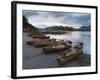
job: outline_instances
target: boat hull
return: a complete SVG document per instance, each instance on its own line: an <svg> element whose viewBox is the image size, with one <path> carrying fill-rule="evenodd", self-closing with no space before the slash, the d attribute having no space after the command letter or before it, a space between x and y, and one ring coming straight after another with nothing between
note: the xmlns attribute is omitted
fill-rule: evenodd
<svg viewBox="0 0 100 80"><path fill-rule="evenodd" d="M82 43L82 45L80 44L76 45L74 47L70 48L70 51L63 54L65 55L61 56L60 56L57 58L58 64L63 65L61 64L65 64L71 61L72 60L73 60L79 56L81 53L82 55L83 49L82 51L83 45ZM77 46L78 46L78 47L77 48Z"/></svg>
<svg viewBox="0 0 100 80"><path fill-rule="evenodd" d="M72 54L68 54L67 56L63 57L59 57L57 58L58 64L62 65L65 64L66 64L71 61L78 57L80 54L81 53L76 53Z"/></svg>
<svg viewBox="0 0 100 80"><path fill-rule="evenodd" d="M61 45L61 47L55 46L56 47L50 46L44 47L43 49L44 53L49 53L61 51L66 49L66 46L62 44L57 44L60 45Z"/></svg>

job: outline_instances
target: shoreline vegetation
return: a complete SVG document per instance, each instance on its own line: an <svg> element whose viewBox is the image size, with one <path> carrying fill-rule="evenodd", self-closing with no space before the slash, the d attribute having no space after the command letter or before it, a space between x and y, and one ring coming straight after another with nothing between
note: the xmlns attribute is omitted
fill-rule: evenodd
<svg viewBox="0 0 100 80"><path fill-rule="evenodd" d="M28 55L29 57L28 52L34 56L34 54L38 53L38 50L42 49L42 54L38 54L41 56L39 58L38 55L36 60L37 60L37 62L32 65L31 67L33 68L35 66L39 66L34 68L41 68L45 67L48 68L48 66L49 66L50 68L55 67L57 66L53 66L53 65L57 65L57 61L59 65L62 64L62 67L68 67L66 66L72 67L77 66L75 67L82 66L90 66L91 64L91 55L82 53L83 47L84 43L82 42L77 43L76 45L72 46L72 41L68 41L66 42L63 40L58 41L54 38L55 39L50 39L50 36L46 36L46 34L63 34L67 32L68 31L90 31L90 30L89 26L87 30L86 26L85 28L81 27L80 29L75 29L71 27L55 26L43 29L39 29L29 23L27 19L23 16L23 34L25 37L23 40L24 44L23 46L24 48L25 46L25 50L23 47L23 54L24 59L23 61L24 67L22 68L26 69L29 68L27 59ZM52 63L43 63L43 64L40 62L39 61L39 59L41 62L43 60L42 57L45 59L46 58L47 62L51 62L52 61ZM30 60L32 59L32 61L31 62L35 60L36 57L31 57ZM25 38L28 37L32 39L30 40L26 39L25 41ZM49 65L46 64L51 64L54 63L55 62L55 64L51 65L53 67L50 67L51 66ZM58 53L61 52L59 56L58 54L56 55L55 53ZM24 34L26 33L26 31L28 35L25 36ZM30 48L29 47L29 46L35 46ZM75 64L72 64L74 63L70 61L74 61ZM51 60L53 58L54 62ZM30 49L28 50L27 51L27 48ZM34 52L29 51L30 50L31 50ZM47 58L45 57L48 57L48 59ZM39 62L40 63L36 63L38 62ZM43 66L46 65L47 65L47 66ZM34 51L32 50L36 50ZM48 55L49 53L50 55ZM33 63L30 64L31 65ZM34 53L35 52L37 53ZM50 56L50 58L49 57ZM56 60L56 62L55 61Z"/></svg>

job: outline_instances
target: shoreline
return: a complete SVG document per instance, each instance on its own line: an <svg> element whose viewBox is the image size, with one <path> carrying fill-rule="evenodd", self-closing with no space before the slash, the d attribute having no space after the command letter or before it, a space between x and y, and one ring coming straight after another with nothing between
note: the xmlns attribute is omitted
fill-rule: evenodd
<svg viewBox="0 0 100 80"><path fill-rule="evenodd" d="M47 34L66 34L68 32L76 32L74 31L57 31L53 32L42 32L40 33ZM83 32L91 32L89 31L81 31ZM80 31L76 31L79 32L80 32Z"/></svg>
<svg viewBox="0 0 100 80"><path fill-rule="evenodd" d="M55 68L70 67L77 67L86 66L90 66L91 61L90 63L90 56L92 55L84 54L80 55L78 58L72 61L71 61L68 63L64 65L60 65L58 64L56 58L57 60L57 57L61 55L61 52L52 53L48 54L44 54L43 50L41 49L43 48L35 48L34 46L30 46L26 44L27 39L28 40L32 40L30 39L32 38L27 36L28 33L23 32L23 69L38 69L42 68L40 69L45 68ZM87 62L83 60L85 60L89 61Z"/></svg>

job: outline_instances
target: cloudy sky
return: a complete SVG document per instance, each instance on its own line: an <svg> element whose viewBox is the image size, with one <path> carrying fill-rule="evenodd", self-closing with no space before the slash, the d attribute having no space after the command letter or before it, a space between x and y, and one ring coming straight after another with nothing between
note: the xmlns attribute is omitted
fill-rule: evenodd
<svg viewBox="0 0 100 80"><path fill-rule="evenodd" d="M60 25L72 27L76 28L80 28L78 27L85 25L83 26L90 25L91 15L88 13L80 13L66 12L53 12L39 11L27 10L23 10L23 15L28 19L29 23L30 23L35 26L40 28L44 28L52 26L57 26L58 25L59 26Z"/></svg>

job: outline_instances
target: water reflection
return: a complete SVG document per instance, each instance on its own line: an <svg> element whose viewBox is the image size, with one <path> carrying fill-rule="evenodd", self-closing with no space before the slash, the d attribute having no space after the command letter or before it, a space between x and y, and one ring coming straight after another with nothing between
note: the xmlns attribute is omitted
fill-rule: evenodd
<svg viewBox="0 0 100 80"><path fill-rule="evenodd" d="M83 47L84 53L89 54L90 54L90 50L91 52L90 48L91 38L90 32L86 32L76 31L72 31L74 32L68 31L70 32L66 32L65 34L48 34L46 35L51 37L49 38L56 38L58 40L65 40L63 41L71 40L73 42L73 46L76 42L84 42L84 49Z"/></svg>

